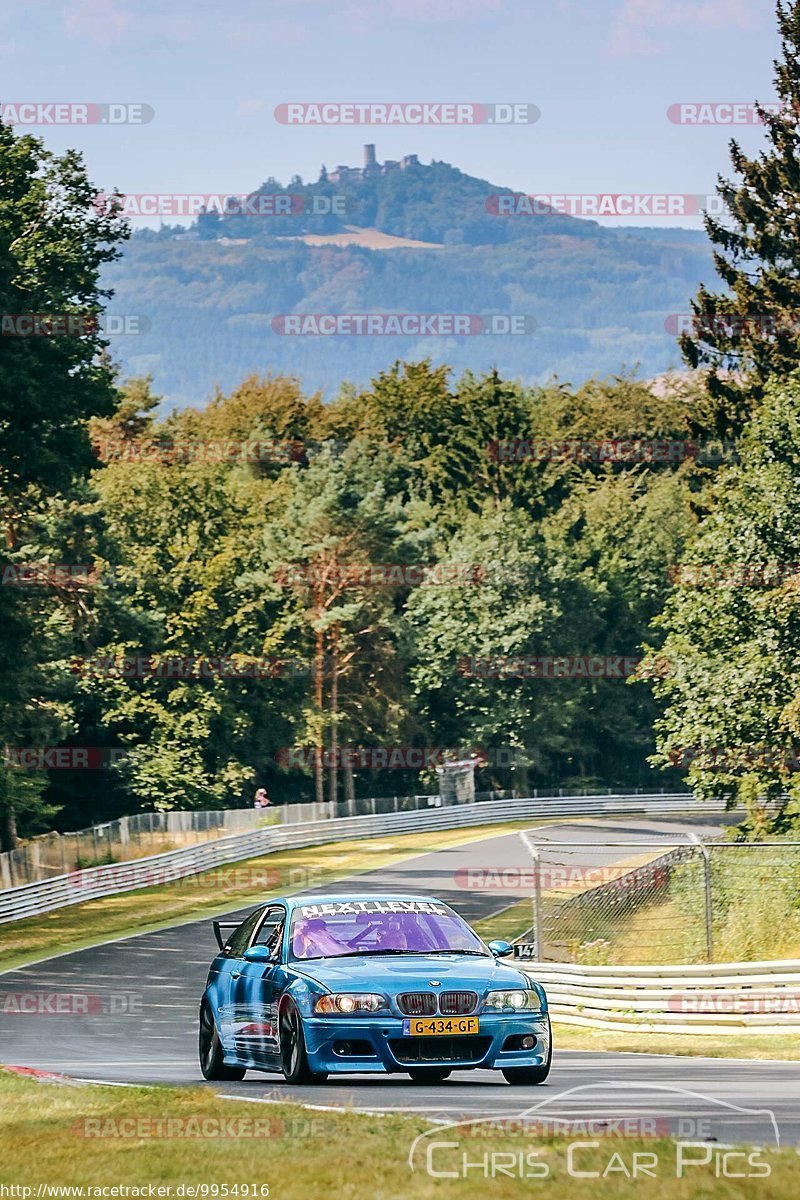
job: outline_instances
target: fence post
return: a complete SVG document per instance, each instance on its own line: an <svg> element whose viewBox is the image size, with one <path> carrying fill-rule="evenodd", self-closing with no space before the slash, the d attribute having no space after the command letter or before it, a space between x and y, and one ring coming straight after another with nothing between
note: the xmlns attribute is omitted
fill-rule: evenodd
<svg viewBox="0 0 800 1200"><path fill-rule="evenodd" d="M537 961L543 961L544 955L542 928L540 855L538 847L532 845L534 874L533 899L533 918L535 953Z"/></svg>
<svg viewBox="0 0 800 1200"><path fill-rule="evenodd" d="M531 856L533 867L533 891L532 896L533 918L534 950L536 961L543 961L544 944L542 931L540 851L538 846L531 839L527 831L520 831L520 837Z"/></svg>
<svg viewBox="0 0 800 1200"><path fill-rule="evenodd" d="M712 895L710 856L708 849L699 836L691 833L690 838L698 847L703 857L704 875L705 908L706 946L706 959L709 964L714 961L713 942Z"/></svg>

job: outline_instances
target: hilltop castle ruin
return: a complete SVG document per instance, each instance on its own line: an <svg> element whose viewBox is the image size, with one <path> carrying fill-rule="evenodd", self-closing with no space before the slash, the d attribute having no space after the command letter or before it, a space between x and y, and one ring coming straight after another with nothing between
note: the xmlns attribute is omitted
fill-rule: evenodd
<svg viewBox="0 0 800 1200"><path fill-rule="evenodd" d="M336 183L343 183L380 175L387 175L393 171L405 169L419 165L418 155L414 154L405 155L401 160L387 160L380 164L376 158L375 144L364 144L364 167L352 167L345 165L337 165L334 171L328 173L324 165L320 173L319 182L329 181Z"/></svg>

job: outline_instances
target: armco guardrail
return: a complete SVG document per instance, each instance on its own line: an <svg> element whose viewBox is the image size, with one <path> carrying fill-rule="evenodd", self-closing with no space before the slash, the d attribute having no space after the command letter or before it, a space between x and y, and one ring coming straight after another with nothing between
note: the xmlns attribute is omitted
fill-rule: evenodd
<svg viewBox="0 0 800 1200"><path fill-rule="evenodd" d="M663 966L586 966L574 964L548 964L529 959L525 951L534 947L518 946L518 960L530 961L532 974L545 986L554 1018L566 1024L604 1030L692 1034L767 1034L800 1032L800 960L765 962Z"/></svg>
<svg viewBox="0 0 800 1200"><path fill-rule="evenodd" d="M45 832L19 843L14 850L0 853L0 891L60 876L86 867L144 858L219 838L250 832L274 824L300 823L340 817L366 816L439 807L446 803L473 802L464 798L445 799L442 795L409 794L397 796L341 798L337 801L276 803L267 809L243 808L208 810L145 811L104 821L79 830ZM474 801L494 802L503 799L517 799L515 791L475 792ZM532 789L533 799L564 796L563 789L551 792ZM617 795L639 795L643 789L622 789ZM579 794L584 797L601 795L584 789Z"/></svg>
<svg viewBox="0 0 800 1200"><path fill-rule="evenodd" d="M608 815L640 814L660 817L687 814L712 814L724 811L724 801L700 802L685 794L661 795L648 796L617 796L502 800L372 816L347 817L270 827L123 863L80 870L40 882L0 891L0 923L16 920L89 900L147 887L275 851L386 834L493 824L515 820Z"/></svg>

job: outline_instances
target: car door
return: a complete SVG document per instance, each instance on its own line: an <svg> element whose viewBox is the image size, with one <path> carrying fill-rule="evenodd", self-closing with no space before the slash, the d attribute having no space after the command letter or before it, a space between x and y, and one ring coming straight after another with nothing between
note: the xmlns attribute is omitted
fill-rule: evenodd
<svg viewBox="0 0 800 1200"><path fill-rule="evenodd" d="M277 904L268 906L251 938L249 948L262 947L270 953L269 961L243 961L240 965L236 992L238 1029L237 1036L237 1053L263 1066L276 1066L279 1061L279 1048L277 1014L278 1004L283 985L284 973L281 964L283 937L287 914L284 905Z"/></svg>
<svg viewBox="0 0 800 1200"><path fill-rule="evenodd" d="M242 970L245 963L243 955L267 910L261 906L248 916L228 938L221 953L215 961L216 971L216 995L218 1006L218 1031L224 1049L232 1052L236 1049L237 1029L240 1023L239 998Z"/></svg>

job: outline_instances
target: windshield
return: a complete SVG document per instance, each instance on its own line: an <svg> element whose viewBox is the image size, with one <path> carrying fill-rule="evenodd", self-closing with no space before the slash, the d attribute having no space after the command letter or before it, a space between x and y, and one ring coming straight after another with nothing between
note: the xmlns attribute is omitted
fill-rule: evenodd
<svg viewBox="0 0 800 1200"><path fill-rule="evenodd" d="M478 937L456 913L440 902L355 900L351 901L301 905L293 913L291 928L291 949L294 959L304 959L366 954L423 954L451 952L487 955L487 951Z"/></svg>

